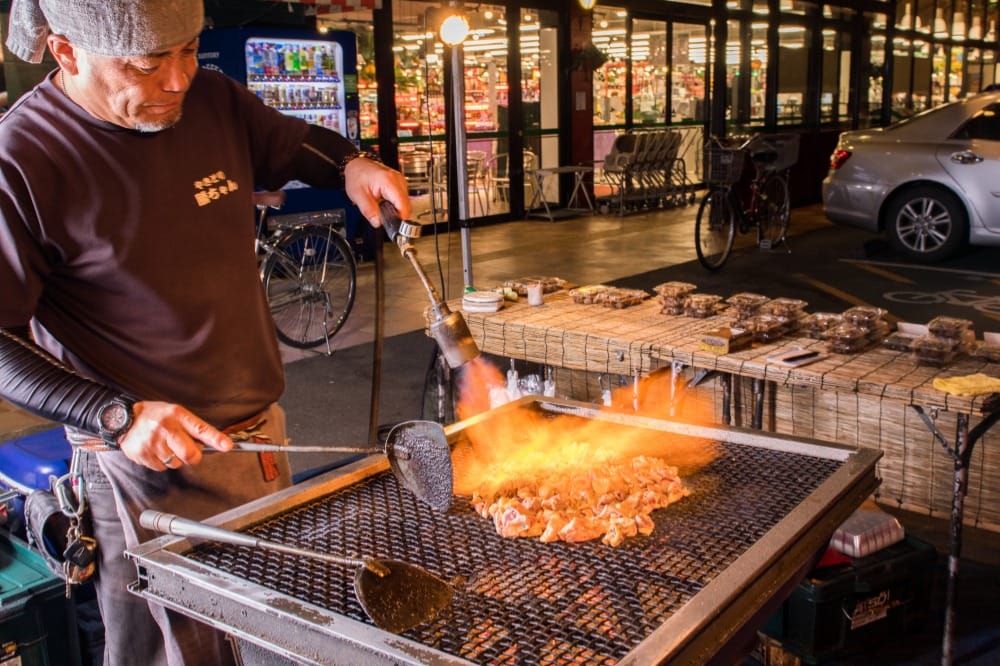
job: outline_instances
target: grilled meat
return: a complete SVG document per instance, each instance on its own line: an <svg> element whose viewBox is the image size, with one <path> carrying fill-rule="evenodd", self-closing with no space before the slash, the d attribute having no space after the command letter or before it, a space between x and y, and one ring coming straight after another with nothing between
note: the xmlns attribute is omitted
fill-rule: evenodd
<svg viewBox="0 0 1000 666"><path fill-rule="evenodd" d="M532 477L508 480L495 489L483 487L472 495L473 508L485 518L492 519L499 535L507 538L537 537L544 542L560 541L579 542L601 538L603 543L616 546L637 535L650 535L654 526L650 514L654 509L665 507L689 494L678 475L677 469L659 458L640 456L621 462L601 462L597 466L581 464L537 471Z"/></svg>

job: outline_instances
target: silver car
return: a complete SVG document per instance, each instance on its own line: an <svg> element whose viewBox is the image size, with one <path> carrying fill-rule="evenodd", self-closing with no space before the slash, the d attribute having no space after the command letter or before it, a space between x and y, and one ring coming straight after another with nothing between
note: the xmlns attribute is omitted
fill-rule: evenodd
<svg viewBox="0 0 1000 666"><path fill-rule="evenodd" d="M940 106L883 128L843 132L830 159L830 170L823 182L824 213L833 222L885 233L892 247L900 254L918 262L933 263L952 256L967 243L975 245L1000 245L1000 92L989 92Z"/></svg>

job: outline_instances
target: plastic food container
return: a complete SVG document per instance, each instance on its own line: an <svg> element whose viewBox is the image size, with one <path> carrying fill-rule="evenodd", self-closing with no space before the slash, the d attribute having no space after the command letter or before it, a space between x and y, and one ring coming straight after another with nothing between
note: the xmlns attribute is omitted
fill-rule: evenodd
<svg viewBox="0 0 1000 666"><path fill-rule="evenodd" d="M868 306L856 306L844 311L843 316L844 321L853 325L868 329L874 327L876 323L882 319L886 313L885 309Z"/></svg>
<svg viewBox="0 0 1000 666"><path fill-rule="evenodd" d="M600 301L605 307L623 308L638 304L647 298L649 294L642 290L614 288L610 288L600 297Z"/></svg>
<svg viewBox="0 0 1000 666"><path fill-rule="evenodd" d="M808 303L800 299L784 298L776 298L765 303L761 308L761 312L767 314L771 314L790 318L800 316Z"/></svg>
<svg viewBox="0 0 1000 666"><path fill-rule="evenodd" d="M740 313L756 314L759 310L761 306L770 300L767 296L749 292L742 292L733 295L726 299L726 303L735 309Z"/></svg>
<svg viewBox="0 0 1000 666"><path fill-rule="evenodd" d="M869 331L862 327L845 321L839 325L832 327L822 334L821 338L830 344L830 350L836 353L856 353L862 351L869 343Z"/></svg>
<svg viewBox="0 0 1000 666"><path fill-rule="evenodd" d="M971 321L962 319L947 317L937 317L928 322L927 328L930 334L940 337L956 341L961 341L970 329L972 325Z"/></svg>
<svg viewBox="0 0 1000 666"><path fill-rule="evenodd" d="M697 289L695 285L688 283L673 281L657 285L654 289L659 296L661 306L661 313L672 315L683 315L687 297Z"/></svg>
<svg viewBox="0 0 1000 666"><path fill-rule="evenodd" d="M815 339L819 339L824 332L843 322L842 315L836 313L822 312L818 312L807 315L802 319L800 327L803 334L808 337Z"/></svg>
<svg viewBox="0 0 1000 666"><path fill-rule="evenodd" d="M864 557L903 540L905 536L905 530L895 517L882 511L865 509L858 509L834 532L829 545L841 553L854 558Z"/></svg>
<svg viewBox="0 0 1000 666"><path fill-rule="evenodd" d="M768 314L761 314L755 316L749 320L748 329L753 333L755 341L764 343L771 342L780 338L787 333L789 323L787 318Z"/></svg>
<svg viewBox="0 0 1000 666"><path fill-rule="evenodd" d="M976 355L989 361L994 362L1000 362L1000 345L995 345L983 344L977 350Z"/></svg>
<svg viewBox="0 0 1000 666"><path fill-rule="evenodd" d="M687 296L696 290L696 285L688 283L676 281L671 281L656 286L654 290L659 296L672 299L683 298Z"/></svg>
<svg viewBox="0 0 1000 666"><path fill-rule="evenodd" d="M605 285L589 285L576 288L570 290L569 294L575 303L586 304L593 304L602 302L603 298L611 288Z"/></svg>
<svg viewBox="0 0 1000 666"><path fill-rule="evenodd" d="M527 286L541 283L543 289L543 293L550 293L565 288L567 283L563 279L552 277L525 277L512 280L506 280L501 286L514 289L519 296L527 296Z"/></svg>
<svg viewBox="0 0 1000 666"><path fill-rule="evenodd" d="M952 361L956 355L957 341L929 334L914 339L911 345L915 361L918 365L925 366L940 367Z"/></svg>
<svg viewBox="0 0 1000 666"><path fill-rule="evenodd" d="M686 298L684 313L686 316L698 318L705 318L713 316L718 313L718 307L722 300L722 296L707 294L692 294Z"/></svg>

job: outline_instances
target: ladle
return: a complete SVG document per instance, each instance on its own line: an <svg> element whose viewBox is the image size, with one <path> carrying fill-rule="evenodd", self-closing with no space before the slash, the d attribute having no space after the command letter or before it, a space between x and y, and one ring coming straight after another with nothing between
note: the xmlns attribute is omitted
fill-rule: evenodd
<svg viewBox="0 0 1000 666"><path fill-rule="evenodd" d="M145 510L140 516L140 523L143 527L160 533L183 537L197 537L228 544L268 550L315 559L340 565L359 567L354 579L355 593L363 609L375 625L393 633L401 633L432 619L448 605L454 593L453 587L443 580L420 567L396 560L369 557L355 558L334 555L262 539L243 533L228 530L155 510Z"/></svg>

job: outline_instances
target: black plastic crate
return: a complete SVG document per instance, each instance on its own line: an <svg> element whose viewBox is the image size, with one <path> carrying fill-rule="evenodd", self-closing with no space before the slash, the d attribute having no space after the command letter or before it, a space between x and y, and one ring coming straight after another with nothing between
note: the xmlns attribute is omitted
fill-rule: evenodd
<svg viewBox="0 0 1000 666"><path fill-rule="evenodd" d="M763 633L779 641L783 649L799 657L806 663L817 663L825 659L848 655L919 630L928 616L936 555L934 547L911 536L903 541L850 563L816 570L797 586L790 597L762 628Z"/></svg>

